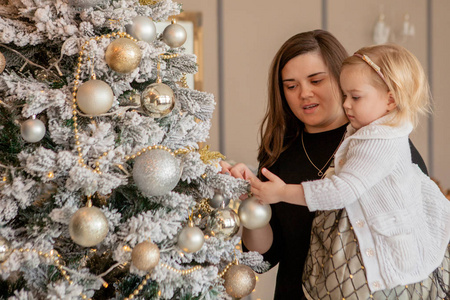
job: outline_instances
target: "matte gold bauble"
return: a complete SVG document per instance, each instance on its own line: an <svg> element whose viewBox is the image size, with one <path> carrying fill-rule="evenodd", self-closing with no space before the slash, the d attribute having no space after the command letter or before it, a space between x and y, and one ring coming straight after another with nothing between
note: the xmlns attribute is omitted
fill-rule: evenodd
<svg viewBox="0 0 450 300"><path fill-rule="evenodd" d="M187 38L187 33L183 26L176 24L173 20L172 24L168 25L164 30L162 34L162 38L164 42L165 43L172 48L176 48L182 46L185 42Z"/></svg>
<svg viewBox="0 0 450 300"><path fill-rule="evenodd" d="M105 58L106 62L111 69L119 73L126 74L131 72L139 66L141 59L142 53L139 47L135 42L130 39L126 38L118 38L112 42L107 48L105 54Z"/></svg>
<svg viewBox="0 0 450 300"><path fill-rule="evenodd" d="M132 262L135 267L140 270L145 271L151 271L154 267L158 265L160 257L160 252L158 247L153 243L149 241L145 241L136 245L132 251L131 256Z"/></svg>
<svg viewBox="0 0 450 300"><path fill-rule="evenodd" d="M4 55L0 52L0 72L1 74L4 70L6 66L6 59Z"/></svg>
<svg viewBox="0 0 450 300"><path fill-rule="evenodd" d="M8 240L1 236L0 237L0 263L1 263L7 260L12 252L13 250L11 246L11 244Z"/></svg>
<svg viewBox="0 0 450 300"><path fill-rule="evenodd" d="M71 218L69 225L69 232L71 237L73 241L79 245L86 247L90 247L94 246L103 241L108 233L109 229L108 225L108 221L106 217L102 211L96 207L93 206L89 207L84 207L79 209Z"/></svg>
<svg viewBox="0 0 450 300"><path fill-rule="evenodd" d="M191 253L195 252L201 249L204 243L204 235L201 229L197 227L190 225L182 229L178 237L178 245L184 252Z"/></svg>
<svg viewBox="0 0 450 300"><path fill-rule="evenodd" d="M146 16L137 16L133 18L132 23L126 26L127 32L128 33L135 38L141 41L145 41L150 43L155 40L157 35L156 26L152 20L152 19Z"/></svg>
<svg viewBox="0 0 450 300"><path fill-rule="evenodd" d="M83 83L78 89L77 95L76 97L78 106L81 111L89 115L96 116L105 113L109 111L113 104L114 96L113 92L111 88L105 81L92 79Z"/></svg>
<svg viewBox="0 0 450 300"><path fill-rule="evenodd" d="M250 229L256 229L261 228L268 224L271 218L272 212L270 205L261 203L254 197L245 200L240 204L239 208L238 213L241 223L245 228Z"/></svg>
<svg viewBox="0 0 450 300"><path fill-rule="evenodd" d="M245 265L232 265L229 269L224 276L224 286L228 294L233 297L237 298L241 298L246 296L250 294L254 290L256 283L256 277L252 269Z"/></svg>

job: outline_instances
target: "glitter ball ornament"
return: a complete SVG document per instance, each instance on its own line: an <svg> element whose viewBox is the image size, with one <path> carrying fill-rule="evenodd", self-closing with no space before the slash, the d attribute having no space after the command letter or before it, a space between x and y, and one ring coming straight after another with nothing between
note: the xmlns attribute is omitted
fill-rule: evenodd
<svg viewBox="0 0 450 300"><path fill-rule="evenodd" d="M160 253L159 249L156 245L149 241L145 241L136 245L132 251L131 256L132 262L134 266L140 270L145 271L151 271L154 267L158 265L160 257Z"/></svg>
<svg viewBox="0 0 450 300"><path fill-rule="evenodd" d="M213 208L220 208L228 206L230 199L223 196L221 193L217 192L216 192L213 197L214 198L209 199L209 205Z"/></svg>
<svg viewBox="0 0 450 300"><path fill-rule="evenodd" d="M136 158L133 169L133 178L137 186L142 193L147 196L158 196L166 194L172 190L177 184L181 176L182 168L179 160L173 156L170 152L160 149L155 149L146 152Z"/></svg>
<svg viewBox="0 0 450 300"><path fill-rule="evenodd" d="M8 259L13 250L11 246L11 244L8 240L1 236L0 237L0 263L2 263Z"/></svg>
<svg viewBox="0 0 450 300"><path fill-rule="evenodd" d="M256 283L256 277L252 269L245 265L232 265L229 269L224 276L224 286L228 294L233 297L237 298L241 298L246 296L250 294L254 290Z"/></svg>
<svg viewBox="0 0 450 300"><path fill-rule="evenodd" d="M6 59L4 55L0 52L0 72L1 74L4 70L6 66Z"/></svg>
<svg viewBox="0 0 450 300"><path fill-rule="evenodd" d="M174 107L175 103L175 99L174 94L172 90L168 85L161 83L157 83L150 84L150 85L144 89L141 95L141 106L145 113L152 117L159 118L164 116L170 113Z"/></svg>
<svg viewBox="0 0 450 300"><path fill-rule="evenodd" d="M33 118L26 121L21 124L21 135L24 140L28 142L33 143L38 142L45 136L46 130L44 123L40 120L35 118L35 116L33 116Z"/></svg>
<svg viewBox="0 0 450 300"><path fill-rule="evenodd" d="M270 205L260 203L255 197L251 197L251 198L244 200L240 205L238 210L238 214L241 222L243 226L249 229L256 229L261 228L268 224L271 218L272 213Z"/></svg>
<svg viewBox="0 0 450 300"><path fill-rule="evenodd" d="M209 234L216 237L223 238L227 239L232 237L238 232L240 225L240 221L238 216L232 209L226 208L220 208L213 211L210 215L207 221L206 229Z"/></svg>
<svg viewBox="0 0 450 300"><path fill-rule="evenodd" d="M185 252L190 253L195 252L201 249L204 243L204 235L202 231L197 227L193 226L193 225L192 221L188 226L182 229L178 237L178 246Z"/></svg>
<svg viewBox="0 0 450 300"><path fill-rule="evenodd" d="M142 57L142 53L139 47L135 42L130 39L126 38L118 38L112 42L107 48L105 54L105 60L109 67L113 70L119 73L126 74L131 72L139 66Z"/></svg>
<svg viewBox="0 0 450 300"><path fill-rule="evenodd" d="M144 16L137 16L133 18L132 23L126 26L126 30L128 34L139 40L144 41L150 43L156 39L157 32L156 31L156 27L154 23L151 18Z"/></svg>
<svg viewBox="0 0 450 300"><path fill-rule="evenodd" d="M102 211L96 207L93 206L89 207L84 207L79 209L75 213L71 218L69 225L69 232L72 239L76 244L86 247L90 247L94 246L103 241L108 233L109 229L108 225L108 221L106 217Z"/></svg>
<svg viewBox="0 0 450 300"><path fill-rule="evenodd" d="M94 79L85 82L79 87L76 98L79 109L86 114L96 116L107 112L112 106L114 98L113 92L111 88L106 82L99 80Z"/></svg>
<svg viewBox="0 0 450 300"><path fill-rule="evenodd" d="M187 33L183 26L177 24L174 19L171 24L166 27L163 32L162 35L163 42L167 44L168 46L172 48L176 48L182 46L185 42L187 38Z"/></svg>

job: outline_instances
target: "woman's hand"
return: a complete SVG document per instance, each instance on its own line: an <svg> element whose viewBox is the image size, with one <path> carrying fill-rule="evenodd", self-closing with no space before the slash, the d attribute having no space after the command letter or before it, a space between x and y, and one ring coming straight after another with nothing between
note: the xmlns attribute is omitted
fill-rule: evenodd
<svg viewBox="0 0 450 300"><path fill-rule="evenodd" d="M255 177L250 179L251 187L251 191L256 198L262 201L267 204L272 204L280 202L284 202L293 204L306 206L303 188L300 184L287 184L277 176L265 168L264 167L261 171L264 176L269 180L264 183Z"/></svg>
<svg viewBox="0 0 450 300"><path fill-rule="evenodd" d="M232 166L228 163L224 161L220 161L220 164L222 168L221 173L224 174L229 174L236 178L244 179L245 180L249 180L252 178L256 178L256 177L245 164L241 163L235 164L237 165Z"/></svg>

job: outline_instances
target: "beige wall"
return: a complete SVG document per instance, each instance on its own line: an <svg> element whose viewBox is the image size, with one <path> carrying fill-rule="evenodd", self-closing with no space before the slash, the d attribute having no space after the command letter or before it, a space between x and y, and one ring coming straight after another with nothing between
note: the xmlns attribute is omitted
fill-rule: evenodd
<svg viewBox="0 0 450 300"><path fill-rule="evenodd" d="M446 100L450 93L450 85L447 78L450 67L450 59L447 58L450 47L450 0L431 0L432 8L432 65L428 66L427 0L334 0L330 1L290 0L222 0L223 6L223 80L224 98L215 100L223 102L224 129L224 153L229 159L257 166L258 129L266 107L267 72L273 56L284 41L296 33L321 27L323 21L328 25L327 29L337 36L350 53L363 46L372 44L373 28L382 9L386 17L386 21L397 34L401 28L404 14L408 13L416 32L414 37L400 43L406 47L418 57L426 71L431 67L434 102L434 114L431 120L432 126L428 127L428 119L424 119L412 135L412 139L424 158L428 166L432 168L434 177L439 180L444 188L450 188L450 146L449 141L450 119L450 102ZM219 0L184 0L183 4L186 11L203 11L205 91L211 92L218 96L217 4ZM274 271L261 276L255 292L248 298L255 299L272 299ZM209 143L214 151L219 149L218 111L216 111ZM326 2L326 19L322 21L322 2ZM432 165L429 159L431 154L433 158Z"/></svg>

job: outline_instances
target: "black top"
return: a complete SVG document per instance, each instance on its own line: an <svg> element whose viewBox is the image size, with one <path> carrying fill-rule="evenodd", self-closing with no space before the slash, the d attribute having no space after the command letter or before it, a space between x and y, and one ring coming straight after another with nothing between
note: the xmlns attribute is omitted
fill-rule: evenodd
<svg viewBox="0 0 450 300"><path fill-rule="evenodd" d="M270 222L273 231L274 239L271 248L263 255L265 260L269 262L272 267L279 263L274 299L302 299L303 295L302 286L302 275L304 264L309 248L311 227L315 213L309 211L307 207L280 202L272 205L272 218ZM300 135L292 143L280 156L276 163L268 169L279 177L287 184L298 184L304 181L320 179L318 172L309 161L302 146ZM325 132L310 134L305 132L303 137L306 150L311 160L320 170L334 153L341 141L346 129L347 124L336 129ZM412 154L412 159L426 174L426 168L424 162L414 146L410 142ZM331 160L323 170L327 169Z"/></svg>

